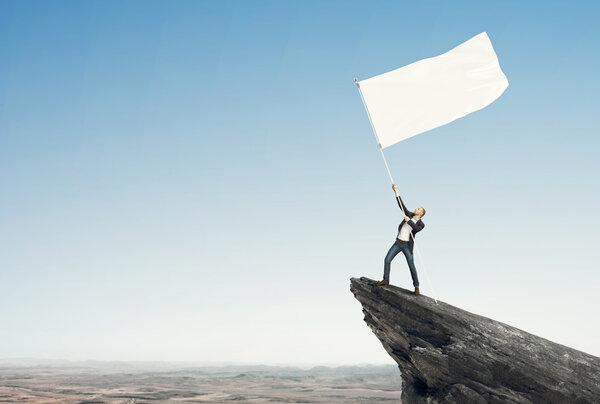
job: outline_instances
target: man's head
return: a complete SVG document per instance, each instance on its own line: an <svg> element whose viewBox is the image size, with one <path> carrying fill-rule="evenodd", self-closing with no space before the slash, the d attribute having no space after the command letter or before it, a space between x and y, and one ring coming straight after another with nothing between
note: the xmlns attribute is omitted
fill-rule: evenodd
<svg viewBox="0 0 600 404"><path fill-rule="evenodd" d="M425 210L422 206L420 206L414 210L414 214L417 216L421 217L425 215L426 211Z"/></svg>

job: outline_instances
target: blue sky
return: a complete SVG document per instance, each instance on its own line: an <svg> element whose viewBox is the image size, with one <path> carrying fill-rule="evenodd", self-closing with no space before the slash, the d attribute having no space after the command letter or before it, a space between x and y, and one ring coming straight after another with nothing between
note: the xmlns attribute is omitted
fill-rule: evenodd
<svg viewBox="0 0 600 404"><path fill-rule="evenodd" d="M353 78L364 79L448 50L482 31L488 32L510 85L501 98L482 111L385 149L393 174L408 206L425 205L427 226L417 239L426 267L419 266L422 293L599 356L598 308L600 203L597 112L600 106L598 5L593 2L276 2L272 1L174 2L32 2L0 2L0 238L4 247L0 259L0 357L287 363L392 363L362 319L361 307L348 290L350 276L382 277L382 260L394 239L400 214ZM399 256L392 266L391 283L410 288L410 273Z"/></svg>

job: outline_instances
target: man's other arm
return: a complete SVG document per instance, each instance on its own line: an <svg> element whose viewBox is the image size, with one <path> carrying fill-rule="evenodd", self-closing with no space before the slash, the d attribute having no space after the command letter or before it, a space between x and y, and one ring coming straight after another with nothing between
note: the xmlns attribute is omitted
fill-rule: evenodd
<svg viewBox="0 0 600 404"><path fill-rule="evenodd" d="M411 227L414 231L415 234L420 231L425 227L425 225L421 220L417 220L415 221L412 219L408 221L407 222Z"/></svg>

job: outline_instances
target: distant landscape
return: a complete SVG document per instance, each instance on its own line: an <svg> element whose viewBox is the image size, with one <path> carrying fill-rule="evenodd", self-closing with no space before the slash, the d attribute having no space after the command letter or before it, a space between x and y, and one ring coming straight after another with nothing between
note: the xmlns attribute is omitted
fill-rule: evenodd
<svg viewBox="0 0 600 404"><path fill-rule="evenodd" d="M61 403L99 404L104 403L157 403L178 402L201 403L244 402L295 403L359 403L398 402L400 398L400 373L396 365L375 365L330 367L320 366L305 369L289 366L242 365L214 366L204 366L182 363L154 362L119 362L43 360L33 359L0 359L0 402Z"/></svg>

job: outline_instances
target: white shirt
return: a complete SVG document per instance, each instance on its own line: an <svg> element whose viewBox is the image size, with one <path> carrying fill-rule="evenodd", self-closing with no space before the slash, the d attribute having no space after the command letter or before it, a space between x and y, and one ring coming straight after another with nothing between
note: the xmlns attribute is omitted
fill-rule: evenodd
<svg viewBox="0 0 600 404"><path fill-rule="evenodd" d="M412 228L409 224L405 223L404 222L398 234L397 238L402 241L409 241L410 239L410 235ZM413 217L413 218L409 220L415 223L419 220Z"/></svg>

